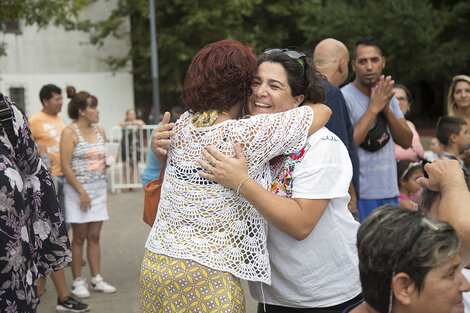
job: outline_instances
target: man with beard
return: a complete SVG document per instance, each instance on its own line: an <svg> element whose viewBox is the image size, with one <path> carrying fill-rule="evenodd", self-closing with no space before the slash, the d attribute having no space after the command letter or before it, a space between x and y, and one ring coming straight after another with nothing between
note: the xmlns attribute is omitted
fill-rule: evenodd
<svg viewBox="0 0 470 313"><path fill-rule="evenodd" d="M354 128L354 140L358 150L360 165L360 181L361 191L357 206L361 222L377 207L387 204L398 204L397 170L394 149L394 142L406 149L411 146L412 134L400 110L398 102L393 93L394 82L389 75L385 78L382 74L385 65L385 59L381 45L378 41L369 37L357 41L351 64L352 68L356 75L354 81L343 87L342 90Z"/></svg>

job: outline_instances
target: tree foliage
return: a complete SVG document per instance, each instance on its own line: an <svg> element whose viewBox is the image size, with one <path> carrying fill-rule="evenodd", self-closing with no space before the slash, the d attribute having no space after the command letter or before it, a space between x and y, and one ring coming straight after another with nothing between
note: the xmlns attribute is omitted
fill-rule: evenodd
<svg viewBox="0 0 470 313"><path fill-rule="evenodd" d="M160 84L163 108L178 103L185 72L191 59L198 50L208 43L225 38L233 38L252 45L257 53L268 47L297 46L310 54L317 43L324 38L331 37L341 40L352 50L357 40L365 36L372 36L378 39L384 47L387 63L386 72L406 84L416 84L423 81L435 82L447 80L456 73L469 71L470 63L470 43L468 36L470 29L470 1L442 0L387 0L379 1L357 0L225 0L221 1L211 0L162 0L156 2L156 13ZM148 0L119 0L118 6L105 21L94 24L92 28L92 42L99 44L108 36L122 36L118 28L124 17L131 16L131 28L132 46L124 59L108 59L111 67L118 68L132 59L136 88L136 98L138 105L151 109L150 53Z"/></svg>
<svg viewBox="0 0 470 313"><path fill-rule="evenodd" d="M85 23L78 20L79 11L97 0L8 0L2 0L0 11L0 32L4 29L6 23L20 20L24 21L25 25L37 25L40 29L51 24L63 27L68 30L80 28L86 28ZM0 56L5 55L5 43L0 41Z"/></svg>
<svg viewBox="0 0 470 313"><path fill-rule="evenodd" d="M431 91L438 89L441 97L448 81L454 74L470 72L470 41L468 37L470 30L470 0L384 0L380 1L358 0L155 0L161 100L163 108L167 108L179 102L185 72L192 58L198 50L208 43L225 38L233 38L251 45L258 54L266 48L296 46L311 54L315 45L324 38L331 37L341 40L352 50L357 40L365 36L373 36L381 42L384 48L387 63L385 72L392 75L398 81L413 86L423 85ZM151 108L151 89L149 11L148 0L117 0L117 7L100 21L77 20L79 9L97 0L2 0L5 4L0 11L0 23L17 18L25 19L28 24L36 24L42 27L50 23L63 26L67 29L80 29L91 33L91 42L99 46L110 36L118 38L130 35L132 43L126 56L122 58L111 57L107 60L112 69L117 70L132 61L137 103L147 117ZM130 34L122 26L129 16L131 21ZM435 97L429 101L443 107Z"/></svg>

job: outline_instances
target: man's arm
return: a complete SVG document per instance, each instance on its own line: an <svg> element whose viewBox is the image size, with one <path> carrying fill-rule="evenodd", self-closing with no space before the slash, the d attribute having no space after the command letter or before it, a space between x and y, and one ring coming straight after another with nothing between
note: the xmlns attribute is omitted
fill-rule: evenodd
<svg viewBox="0 0 470 313"><path fill-rule="evenodd" d="M370 103L366 111L354 128L354 140L357 147L361 145L370 129L377 115L386 108L388 107L389 103L393 96L393 90L394 82L391 78L391 76L387 76L385 79L383 74L379 80L377 87L371 87Z"/></svg>
<svg viewBox="0 0 470 313"><path fill-rule="evenodd" d="M438 219L449 222L455 229L462 243L462 249L461 253L462 263L465 267L470 261L470 226L470 192L467 186L462 169L458 161L446 159L442 159L425 165L425 171L428 173L429 179L423 177L418 179L418 182L431 190L440 192L441 197L438 209Z"/></svg>
<svg viewBox="0 0 470 313"><path fill-rule="evenodd" d="M399 145L405 149L411 147L413 134L409 127L404 118L398 119L393 112L389 105L382 111L386 119L394 142Z"/></svg>

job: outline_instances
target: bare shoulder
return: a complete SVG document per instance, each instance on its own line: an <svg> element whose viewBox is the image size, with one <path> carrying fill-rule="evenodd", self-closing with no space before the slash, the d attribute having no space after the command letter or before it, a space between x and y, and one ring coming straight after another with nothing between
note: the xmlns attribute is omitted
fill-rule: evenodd
<svg viewBox="0 0 470 313"><path fill-rule="evenodd" d="M68 125L63 129L61 134L61 138L73 139L74 141L79 138L78 137L74 128L72 124Z"/></svg>
<svg viewBox="0 0 470 313"><path fill-rule="evenodd" d="M75 129L74 128L72 124L68 125L62 130L62 132L61 136L65 136L76 135Z"/></svg>
<svg viewBox="0 0 470 313"><path fill-rule="evenodd" d="M96 126L102 137L106 140L106 136L105 132L103 128L99 126Z"/></svg>

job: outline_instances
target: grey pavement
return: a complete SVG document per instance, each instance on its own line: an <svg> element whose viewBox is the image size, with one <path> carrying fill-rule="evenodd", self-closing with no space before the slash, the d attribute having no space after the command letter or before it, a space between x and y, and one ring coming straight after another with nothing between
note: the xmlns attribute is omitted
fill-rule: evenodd
<svg viewBox="0 0 470 313"><path fill-rule="evenodd" d="M101 234L101 274L106 281L117 288L117 292L113 294L104 294L91 291L91 297L82 301L92 306L90 312L105 313L136 313L139 309L139 287L138 283L141 263L144 253L144 244L151 228L142 221L142 215L144 199L143 190L131 192L125 192L114 194L108 193L108 211L111 219L104 222ZM38 308L38 313L46 313L55 312L55 307L57 303L57 294L51 280L47 279L46 291ZM257 302L250 297L246 282L243 282L246 299L247 313L256 312ZM66 268L66 280L70 292L72 281L72 276L70 268ZM82 275L90 282L90 274L88 266L82 268Z"/></svg>

